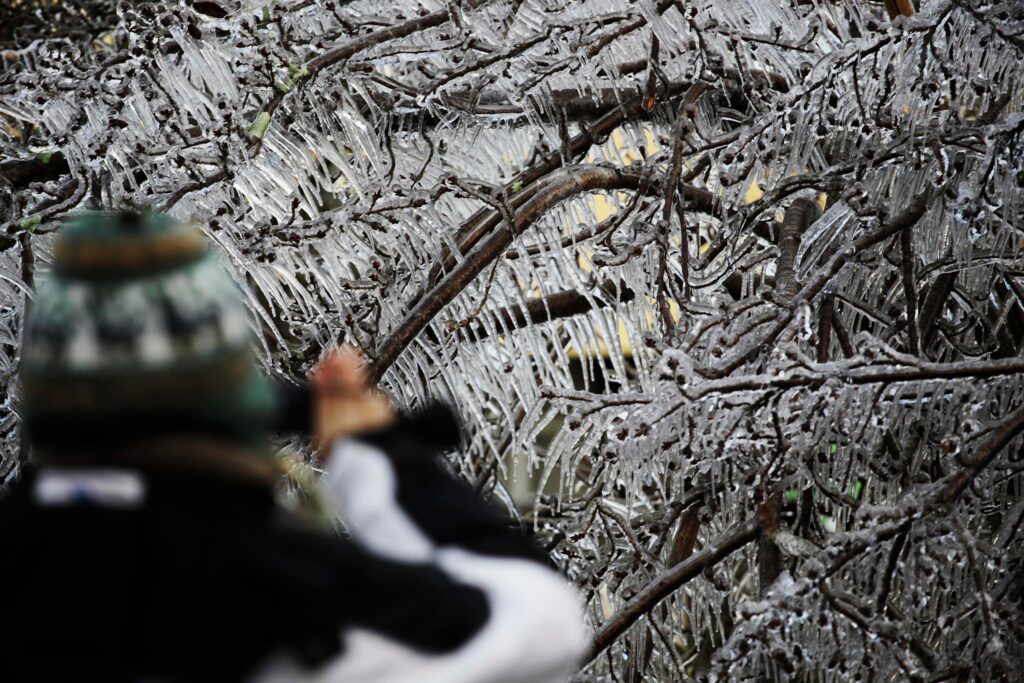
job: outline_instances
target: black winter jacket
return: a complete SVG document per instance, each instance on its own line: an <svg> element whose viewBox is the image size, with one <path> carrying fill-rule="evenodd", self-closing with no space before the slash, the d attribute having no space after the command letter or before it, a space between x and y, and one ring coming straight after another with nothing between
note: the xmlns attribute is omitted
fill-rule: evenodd
<svg viewBox="0 0 1024 683"><path fill-rule="evenodd" d="M41 469L28 472L0 505L0 592L0 675L4 681L178 682L183 681L436 681L440 683L565 680L585 642L582 615L573 592L482 501L440 469L423 434L437 432L437 412L365 437L336 444L325 468L325 490L354 539L310 529L277 505L270 487L194 472L147 469Z"/></svg>

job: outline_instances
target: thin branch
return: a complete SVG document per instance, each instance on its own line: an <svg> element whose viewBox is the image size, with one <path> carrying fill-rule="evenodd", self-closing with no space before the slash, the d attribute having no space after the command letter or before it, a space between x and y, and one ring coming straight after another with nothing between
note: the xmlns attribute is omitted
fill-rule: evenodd
<svg viewBox="0 0 1024 683"><path fill-rule="evenodd" d="M957 272L945 272L938 275L932 285L928 289L919 316L919 326L923 336L922 347L926 349L934 339L938 329L936 323L954 287L957 277Z"/></svg>
<svg viewBox="0 0 1024 683"><path fill-rule="evenodd" d="M710 377L722 377L728 375L762 351L766 344L773 342L788 326L795 313L795 304L803 302L810 303L832 279L854 256L900 232L904 229L915 224L926 212L931 192L926 190L911 200L902 211L878 229L851 242L839 249L825 267L793 297L792 304L787 308L781 310L776 323L766 334L747 345L730 359L715 368L704 369L703 374Z"/></svg>
<svg viewBox="0 0 1024 683"><path fill-rule="evenodd" d="M701 574L705 569L713 566L758 537L759 525L756 520L747 520L733 527L700 552L691 556L681 563L662 572L621 607L619 611L604 623L596 632L584 660L588 662L596 657L628 629L634 623L658 603L690 580Z"/></svg>
<svg viewBox="0 0 1024 683"><path fill-rule="evenodd" d="M913 366L881 367L876 366L847 368L830 366L821 372L813 370L800 369L785 373L750 374L741 377L716 379L689 384L684 390L690 400L712 395L718 396L731 393L750 391L774 391L802 387L823 386L827 381L850 385L888 384L972 378L981 379L1015 375L1024 372L1024 359L1020 358L990 360L973 360L948 363L920 362Z"/></svg>
<svg viewBox="0 0 1024 683"><path fill-rule="evenodd" d="M347 60L356 54L379 44L444 24L451 20L451 15L446 8L405 22L377 30L350 40L306 62L299 85L310 82L322 71L340 62ZM287 91L277 90L263 108L260 116L269 124L274 114L285 98ZM255 146L257 151L263 143L266 127L258 137Z"/></svg>
<svg viewBox="0 0 1024 683"><path fill-rule="evenodd" d="M834 296L830 295L823 296L819 311L819 315L817 328L816 351L816 361L823 364L829 360L829 349L831 341L833 329L833 320L835 315Z"/></svg>
<svg viewBox="0 0 1024 683"><path fill-rule="evenodd" d="M160 211L164 212L168 211L172 208L187 195L193 192L208 188L228 178L230 174L226 167L205 178L190 183L181 187L168 197L160 206Z"/></svg>
<svg viewBox="0 0 1024 683"><path fill-rule="evenodd" d="M902 531L897 535L889 554L886 565L883 572L876 599L876 609L880 612L884 611L885 606L888 602L892 584L892 580L907 539L910 529L910 522L908 522Z"/></svg>
<svg viewBox="0 0 1024 683"><path fill-rule="evenodd" d="M917 301L917 295L913 243L913 229L909 226L900 233L901 263L901 277L903 286L905 302L908 348L910 354L920 355L921 349L918 326Z"/></svg>
<svg viewBox="0 0 1024 683"><path fill-rule="evenodd" d="M645 100L642 91L591 124L582 126L582 131L570 139L563 150L553 151L515 175L502 189L515 203L517 194L536 191L532 186L545 176L565 164L564 153L575 159L594 146L601 144L625 121L645 113L644 106ZM488 219L493 216L487 209L481 209L466 220L455 235L454 241L462 255L467 253L497 226ZM700 207L710 213L718 204L717 199L707 191L686 186L683 193L691 200L699 203ZM435 284L444 272L449 271L458 260L454 254L443 254L439 264L431 270L429 281ZM681 82L659 92L662 97L670 96L691 88L694 84Z"/></svg>

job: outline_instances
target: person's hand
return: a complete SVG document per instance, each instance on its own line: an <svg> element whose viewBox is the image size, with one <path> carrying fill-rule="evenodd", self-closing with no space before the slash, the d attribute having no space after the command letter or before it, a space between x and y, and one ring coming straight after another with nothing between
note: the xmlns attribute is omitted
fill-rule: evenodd
<svg viewBox="0 0 1024 683"><path fill-rule="evenodd" d="M365 361L358 351L349 346L330 353L321 360L310 374L310 385L313 396L314 429L317 448L322 452L336 439L383 428L394 420L395 414L390 402L384 394L369 385L366 374Z"/></svg>

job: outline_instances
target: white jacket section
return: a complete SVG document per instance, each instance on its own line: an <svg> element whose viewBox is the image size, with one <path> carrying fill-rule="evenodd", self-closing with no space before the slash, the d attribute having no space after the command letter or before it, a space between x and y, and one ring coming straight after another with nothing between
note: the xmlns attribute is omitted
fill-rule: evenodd
<svg viewBox="0 0 1024 683"><path fill-rule="evenodd" d="M254 679L254 683L552 683L569 680L588 641L581 599L564 578L538 563L523 559L483 556L455 547L436 548L397 503L395 478L389 458L374 446L356 441L344 441L334 446L324 479L328 496L357 541L373 552L395 559L414 562L430 561L455 580L478 588L486 594L491 614L483 629L461 648L445 655L422 654L394 640L360 629L344 632L344 652L339 658L314 673L305 672L287 659L275 659Z"/></svg>
<svg viewBox="0 0 1024 683"><path fill-rule="evenodd" d="M344 440L334 445L322 480L329 500L357 542L374 553L392 559L407 562L431 562L436 548L399 506L397 499L397 484L392 466L386 455L373 446L354 440Z"/></svg>

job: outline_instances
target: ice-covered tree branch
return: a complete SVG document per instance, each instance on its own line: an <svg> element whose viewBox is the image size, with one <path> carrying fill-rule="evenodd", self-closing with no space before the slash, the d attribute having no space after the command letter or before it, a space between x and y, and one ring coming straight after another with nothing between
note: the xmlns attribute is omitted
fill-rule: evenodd
<svg viewBox="0 0 1024 683"><path fill-rule="evenodd" d="M358 345L372 358L374 377L403 406L440 398L458 407L468 434L450 464L524 524L585 594L597 638L580 680L669 680L710 677L762 680L998 679L1023 650L1015 595L1024 589L1020 523L1024 470L1015 451L1024 343L1024 265L1021 258L1024 62L1020 61L1024 8L1006 0L877 3L869 0L473 2L355 0L147 3L71 0L33 5L20 22L5 8L0 34L0 330L2 483L20 471L16 339L35 275L49 267L52 234L70 213L96 206L153 206L202 224L245 291L264 365L300 377L324 349L340 342Z"/></svg>

